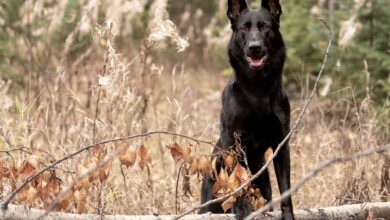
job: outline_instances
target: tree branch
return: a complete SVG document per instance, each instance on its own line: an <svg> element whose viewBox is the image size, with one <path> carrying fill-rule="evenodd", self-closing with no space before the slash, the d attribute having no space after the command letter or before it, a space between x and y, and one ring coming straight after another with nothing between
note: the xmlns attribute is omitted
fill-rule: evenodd
<svg viewBox="0 0 390 220"><path fill-rule="evenodd" d="M352 215L354 220L381 219L387 219L390 214L390 202L385 202L381 203L369 203L350 205L335 207L330 207L310 209L296 210L295 215L296 219L352 219ZM15 205L11 204L8 210L0 210L0 219L36 219L44 213L44 210L32 208L28 208L22 205ZM80 214L57 212L52 212L47 215L46 219L67 220L72 220L99 219L101 216L94 214ZM165 215L145 215L141 216L119 215L105 215L104 220L148 220L152 219L165 220L171 220L173 216ZM203 215L189 215L184 217L183 219L190 220L237 220L233 214L205 214ZM268 212L257 217L263 220L281 220L281 211L275 211L273 212Z"/></svg>
<svg viewBox="0 0 390 220"><path fill-rule="evenodd" d="M244 220L249 220L254 218L267 210L275 204L290 196L306 183L307 181L316 175L324 169L334 164L353 160L365 157L375 153L382 153L390 150L390 144L388 144L378 148L374 148L354 154L348 156L340 157L335 158L321 163L318 167L312 170L308 173L293 187L289 190L285 192L278 198L273 200L269 203L257 210L253 212L248 216Z"/></svg>

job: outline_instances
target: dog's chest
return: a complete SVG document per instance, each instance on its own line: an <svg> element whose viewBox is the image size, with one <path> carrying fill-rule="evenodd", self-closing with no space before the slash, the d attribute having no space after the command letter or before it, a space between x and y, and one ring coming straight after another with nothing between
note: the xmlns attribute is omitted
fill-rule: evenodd
<svg viewBox="0 0 390 220"><path fill-rule="evenodd" d="M270 99L265 98L261 99L252 98L253 100L248 99L244 100L231 100L235 105L224 106L225 115L224 119L228 130L238 133L241 137L243 142L247 142L257 145L268 145L272 144L279 139L282 133L282 126L280 121L274 113ZM232 96L231 99L234 99L238 97Z"/></svg>

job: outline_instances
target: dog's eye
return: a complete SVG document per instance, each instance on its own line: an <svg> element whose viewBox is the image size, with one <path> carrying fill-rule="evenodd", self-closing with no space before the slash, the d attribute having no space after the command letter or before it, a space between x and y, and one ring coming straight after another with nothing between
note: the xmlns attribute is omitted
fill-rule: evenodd
<svg viewBox="0 0 390 220"><path fill-rule="evenodd" d="M241 32L246 32L250 29L246 26L244 25L242 26L240 26L239 29Z"/></svg>
<svg viewBox="0 0 390 220"><path fill-rule="evenodd" d="M264 24L260 26L259 29L262 30L266 31L271 30L271 26L266 24Z"/></svg>

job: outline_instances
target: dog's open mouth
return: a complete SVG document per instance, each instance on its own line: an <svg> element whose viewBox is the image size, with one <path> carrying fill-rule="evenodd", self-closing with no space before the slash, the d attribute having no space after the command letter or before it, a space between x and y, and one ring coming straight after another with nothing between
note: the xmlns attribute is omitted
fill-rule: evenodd
<svg viewBox="0 0 390 220"><path fill-rule="evenodd" d="M256 70L262 68L266 62L267 58L267 56L265 55L263 56L257 56L247 57L247 60L250 67L251 68Z"/></svg>

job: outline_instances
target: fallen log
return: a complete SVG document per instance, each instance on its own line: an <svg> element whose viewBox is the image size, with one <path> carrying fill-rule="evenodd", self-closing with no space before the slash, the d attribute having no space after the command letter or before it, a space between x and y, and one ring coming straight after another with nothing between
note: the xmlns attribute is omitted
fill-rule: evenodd
<svg viewBox="0 0 390 220"><path fill-rule="evenodd" d="M295 210L295 216L297 220L322 219L338 219L342 220L347 219L355 220L378 219L390 220L390 202L385 202L383 203L370 203L350 205L336 207L332 207L309 209ZM7 210L0 210L0 219L9 220L27 220L40 218L39 217L46 212L40 209L30 208L20 205L14 205L10 204ZM89 220L100 219L101 216L94 214L79 214L55 212L51 212L43 219L52 220ZM150 220L148 219L165 220L171 219L175 216L170 216L164 215L160 216L156 215L138 216L112 215L105 215L104 220ZM203 215L189 215L182 218L188 220L204 220L208 219L213 220L235 220L234 215L230 214L214 215L216 214L207 214ZM280 211L275 211L262 214L255 219L273 220L280 219L281 215Z"/></svg>

